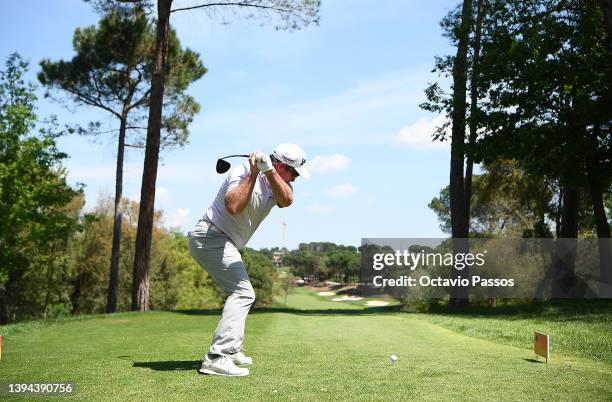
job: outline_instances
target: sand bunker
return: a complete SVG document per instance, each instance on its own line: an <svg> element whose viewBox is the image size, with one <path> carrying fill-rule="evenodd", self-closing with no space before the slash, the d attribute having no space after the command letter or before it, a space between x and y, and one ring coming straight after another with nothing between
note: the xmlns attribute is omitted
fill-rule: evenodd
<svg viewBox="0 0 612 402"><path fill-rule="evenodd" d="M324 291L322 292L318 292L318 295L321 296L332 296L336 294L335 292L328 291Z"/></svg>
<svg viewBox="0 0 612 402"><path fill-rule="evenodd" d="M364 297L352 296L346 296L345 294L345 296L333 298L332 301L336 302L343 301L349 301L362 300L363 298Z"/></svg>
<svg viewBox="0 0 612 402"><path fill-rule="evenodd" d="M364 304L366 304L366 306L375 307L382 306L386 306L390 303L389 302L383 301L368 301Z"/></svg>

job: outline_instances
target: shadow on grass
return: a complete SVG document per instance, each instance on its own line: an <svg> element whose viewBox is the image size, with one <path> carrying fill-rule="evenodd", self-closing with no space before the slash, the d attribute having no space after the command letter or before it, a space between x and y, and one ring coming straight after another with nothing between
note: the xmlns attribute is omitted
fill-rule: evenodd
<svg viewBox="0 0 612 402"><path fill-rule="evenodd" d="M544 318L561 321L599 322L603 316L610 316L612 311L612 299L580 300L571 300L557 300L537 302L529 301L519 301L515 300L493 307L486 305L471 305L466 307L450 309L446 305L433 303L418 312L431 314L473 317L498 317L507 319Z"/></svg>
<svg viewBox="0 0 612 402"><path fill-rule="evenodd" d="M251 310L250 314L271 313L286 313L300 315L367 315L400 312L424 313L436 315L446 315L470 317L497 317L507 319L546 318L552 320L565 321L600 322L603 316L610 317L612 310L612 299L601 299L599 300L560 300L544 302L520 301L515 300L493 307L486 305L472 305L465 307L452 309L441 303L432 303L426 306L422 305L415 309L409 307L402 307L398 305L375 307L368 307L361 309L303 309L280 307L259 307ZM191 309L187 310L174 310L173 313L188 315L221 315L221 309Z"/></svg>
<svg viewBox="0 0 612 402"><path fill-rule="evenodd" d="M526 359L522 359L524 360L531 363L543 364L546 362L530 358L529 359L525 358Z"/></svg>
<svg viewBox="0 0 612 402"><path fill-rule="evenodd" d="M200 367L201 361L195 360L186 360L182 361L161 361L139 362L133 362L133 367L142 368L147 368L156 371L169 371L192 370L196 370Z"/></svg>
<svg viewBox="0 0 612 402"><path fill-rule="evenodd" d="M249 314L274 313L286 313L300 315L331 315L335 314L340 315L367 315L385 313L396 312L400 311L400 306L384 306L382 307L371 307L360 309L300 309L280 307L259 307L252 310ZM171 312L179 314L192 315L220 315L222 310L220 309L204 309L200 310L175 310Z"/></svg>

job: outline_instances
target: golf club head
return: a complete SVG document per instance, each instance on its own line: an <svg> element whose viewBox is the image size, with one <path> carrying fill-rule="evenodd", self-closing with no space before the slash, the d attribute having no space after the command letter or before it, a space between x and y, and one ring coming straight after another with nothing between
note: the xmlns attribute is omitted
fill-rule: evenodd
<svg viewBox="0 0 612 402"><path fill-rule="evenodd" d="M222 174L227 172L230 169L231 165L231 164L223 159L218 159L216 165L216 171L218 174Z"/></svg>
<svg viewBox="0 0 612 402"><path fill-rule="evenodd" d="M231 165L230 163L224 160L224 159L232 157L244 157L248 158L250 156L247 154L238 154L234 155L229 155L218 159L216 165L216 171L218 174L222 174L227 172L230 169Z"/></svg>

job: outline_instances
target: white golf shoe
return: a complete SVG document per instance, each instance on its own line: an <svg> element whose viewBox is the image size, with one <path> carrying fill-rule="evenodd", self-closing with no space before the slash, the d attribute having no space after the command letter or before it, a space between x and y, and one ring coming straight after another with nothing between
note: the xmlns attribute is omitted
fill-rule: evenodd
<svg viewBox="0 0 612 402"><path fill-rule="evenodd" d="M199 371L200 373L205 374L211 375L230 376L245 376L249 375L249 371L247 368L237 367L229 356L219 356L211 360L207 354L203 361L202 366Z"/></svg>
<svg viewBox="0 0 612 402"><path fill-rule="evenodd" d="M238 353L230 354L229 356L235 364L240 365L252 365L253 361L251 357L246 356L243 352L236 352Z"/></svg>

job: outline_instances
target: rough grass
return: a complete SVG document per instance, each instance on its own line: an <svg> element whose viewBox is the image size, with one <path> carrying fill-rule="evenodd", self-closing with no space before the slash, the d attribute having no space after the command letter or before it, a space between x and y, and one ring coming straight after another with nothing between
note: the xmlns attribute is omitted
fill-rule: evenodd
<svg viewBox="0 0 612 402"><path fill-rule="evenodd" d="M579 356L612 364L612 300L585 300L579 301L563 300L551 303L527 304L510 304L492 308L476 306L461 310L451 315L447 310L440 308L433 309L432 314L422 314L422 318L434 324L443 326L454 331L467 335L519 347L532 344L534 331L544 332L550 336L551 352L552 357L557 353L570 356Z"/></svg>

